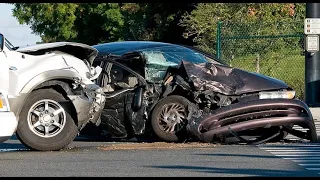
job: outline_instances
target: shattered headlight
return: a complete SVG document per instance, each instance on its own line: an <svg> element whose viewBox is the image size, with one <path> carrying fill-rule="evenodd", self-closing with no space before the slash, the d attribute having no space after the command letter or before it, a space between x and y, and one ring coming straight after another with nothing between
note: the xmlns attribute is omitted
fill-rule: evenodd
<svg viewBox="0 0 320 180"><path fill-rule="evenodd" d="M278 98L283 99L292 99L296 96L295 95L296 92L292 90L293 91L277 91L263 92L259 92L259 99L280 99Z"/></svg>

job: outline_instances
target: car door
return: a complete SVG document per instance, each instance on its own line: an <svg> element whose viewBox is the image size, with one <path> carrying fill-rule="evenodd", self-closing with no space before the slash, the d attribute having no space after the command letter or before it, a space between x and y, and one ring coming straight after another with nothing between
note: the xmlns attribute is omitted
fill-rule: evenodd
<svg viewBox="0 0 320 180"><path fill-rule="evenodd" d="M6 56L5 50L4 37L1 33L0 35L0 40L1 44L0 49L0 91L2 92L6 92L7 95L9 88L9 71L8 60Z"/></svg>
<svg viewBox="0 0 320 180"><path fill-rule="evenodd" d="M144 133L145 127L145 120L144 116L145 106L143 103L143 95L146 84L144 78L126 66L112 60L107 60L102 63L98 65L104 64L102 72L96 83L103 88L104 92L106 96L106 103L101 115L101 121L100 126L108 132L110 136L124 138Z"/></svg>

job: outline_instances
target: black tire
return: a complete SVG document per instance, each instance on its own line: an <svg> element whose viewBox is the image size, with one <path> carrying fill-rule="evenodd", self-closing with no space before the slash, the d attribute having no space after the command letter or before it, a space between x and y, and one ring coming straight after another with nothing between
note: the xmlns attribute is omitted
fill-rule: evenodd
<svg viewBox="0 0 320 180"><path fill-rule="evenodd" d="M185 117L184 122L180 124L180 129L175 129L174 132L165 132L165 130L161 128L160 122L161 122L160 118L161 114L160 114L164 109L166 106L172 104L172 103L182 105L180 106L184 108L185 116L186 118L188 114L188 112L187 108L191 103L189 100L181 96L176 95L172 95L164 98L159 101L154 108L152 112L151 119L151 123L152 129L156 136L162 140L169 142L174 142L181 141L187 138L187 134L186 130L187 120Z"/></svg>
<svg viewBox="0 0 320 180"><path fill-rule="evenodd" d="M72 142L75 138L78 132L77 127L74 120L71 115L72 110L73 109L69 107L71 102L65 99L63 95L52 89L38 89L40 90L33 91L25 102L22 108L19 116L19 120L16 134L19 139L23 144L31 149L35 150L46 151L50 151L59 150L64 148ZM28 123L28 116L30 108L36 103L40 101L46 99L53 100L59 104L63 109L65 113L64 125L62 128L55 128L58 129L56 136L51 137L42 137L31 130ZM37 120L40 122L40 118ZM44 126L42 126L44 131Z"/></svg>

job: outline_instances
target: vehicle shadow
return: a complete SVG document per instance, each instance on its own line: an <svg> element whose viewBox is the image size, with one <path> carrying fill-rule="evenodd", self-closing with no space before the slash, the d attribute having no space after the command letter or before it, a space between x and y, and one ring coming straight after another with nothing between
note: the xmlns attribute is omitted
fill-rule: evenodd
<svg viewBox="0 0 320 180"><path fill-rule="evenodd" d="M1 143L0 148L0 152L3 151L17 151L24 150L28 150L28 148L22 144L20 143L7 143L3 142L5 143Z"/></svg>
<svg viewBox="0 0 320 180"><path fill-rule="evenodd" d="M15 151L28 150L28 148L21 143L20 142L16 135L14 134L13 134L10 139L4 142L0 143L0 152L3 151L1 152L8 151Z"/></svg>
<svg viewBox="0 0 320 180"><path fill-rule="evenodd" d="M133 137L125 138L115 138L109 137L106 135L104 135L104 132L96 126L91 124L87 124L81 131L79 136L76 137L74 141L78 141L95 142L158 142L162 141L155 136L148 133L148 135L142 135Z"/></svg>
<svg viewBox="0 0 320 180"><path fill-rule="evenodd" d="M272 156L258 155L242 154L194 154L192 155L208 156L214 156L227 157L231 157L231 156L236 157L240 157L255 158L264 158L262 159L269 158L280 158L276 156Z"/></svg>
<svg viewBox="0 0 320 180"><path fill-rule="evenodd" d="M286 177L290 176L299 177L297 176L304 177L311 177L320 176L316 173L311 171L307 171L302 169L300 170L278 170L262 169L242 168L221 168L213 167L193 166L187 166L179 165L167 166L163 165L165 166L143 166L145 167L158 168L174 170L187 170L197 172L209 173L216 174L230 174L239 175L260 176L264 176L271 177L269 176L276 177Z"/></svg>

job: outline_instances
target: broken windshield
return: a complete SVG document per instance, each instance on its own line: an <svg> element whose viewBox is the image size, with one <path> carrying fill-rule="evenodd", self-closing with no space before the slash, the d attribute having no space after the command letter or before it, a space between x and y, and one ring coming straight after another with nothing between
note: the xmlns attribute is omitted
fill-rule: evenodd
<svg viewBox="0 0 320 180"><path fill-rule="evenodd" d="M204 56L190 49L180 46L161 46L159 47L155 47L142 49L141 51L145 54L155 54L153 53L161 54L163 58L164 59L170 64L172 65L173 63L177 65L183 60L197 64L207 62L207 61Z"/></svg>
<svg viewBox="0 0 320 180"><path fill-rule="evenodd" d="M179 64L183 60L191 62L196 64L199 63L207 62L205 56L201 54L201 52L194 51L193 49L179 45L159 42L145 41L125 41L121 42L114 42L96 45L94 46L99 52L98 56L102 56L110 54L118 55L122 55L131 52L137 51L145 53L152 52L161 53L165 57L166 61L176 64Z"/></svg>
<svg viewBox="0 0 320 180"><path fill-rule="evenodd" d="M200 54L191 50L190 49L179 46L171 47L173 46L162 46L160 47L156 47L148 48L141 50L140 50L145 57L146 59L146 79L147 81L156 82L161 82L165 75L168 67L173 66L179 65L182 60L190 62L197 64L207 62L205 58Z"/></svg>

